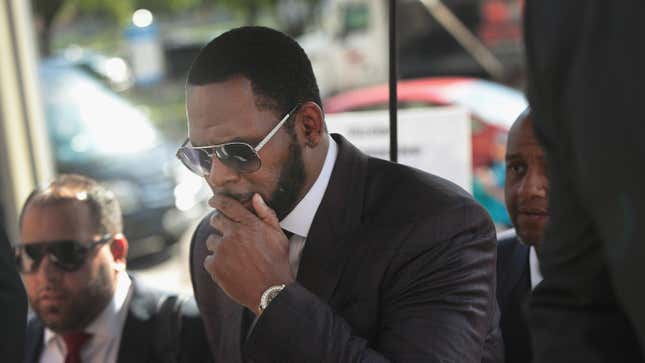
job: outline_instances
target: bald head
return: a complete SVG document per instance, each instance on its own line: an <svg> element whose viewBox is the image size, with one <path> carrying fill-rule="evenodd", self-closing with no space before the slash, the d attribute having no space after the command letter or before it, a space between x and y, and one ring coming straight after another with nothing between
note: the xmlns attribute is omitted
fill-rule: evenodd
<svg viewBox="0 0 645 363"><path fill-rule="evenodd" d="M506 162L505 198L508 212L518 235L522 241L530 245L539 246L542 239L548 218L548 195L549 185L544 150L537 140L534 133L530 110L526 109L518 118L509 131L507 143Z"/></svg>

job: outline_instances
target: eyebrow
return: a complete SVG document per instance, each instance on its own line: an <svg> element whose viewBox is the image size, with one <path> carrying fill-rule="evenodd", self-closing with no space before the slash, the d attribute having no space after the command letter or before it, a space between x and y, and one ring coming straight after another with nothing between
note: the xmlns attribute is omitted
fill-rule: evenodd
<svg viewBox="0 0 645 363"><path fill-rule="evenodd" d="M525 158L519 153L513 153L515 154L510 154L506 155L506 160L523 159Z"/></svg>

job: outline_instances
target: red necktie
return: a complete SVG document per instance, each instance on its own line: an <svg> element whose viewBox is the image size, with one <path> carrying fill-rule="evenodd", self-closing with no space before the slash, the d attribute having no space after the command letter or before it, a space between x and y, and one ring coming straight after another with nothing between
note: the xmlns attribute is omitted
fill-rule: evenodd
<svg viewBox="0 0 645 363"><path fill-rule="evenodd" d="M81 351L83 345L91 336L90 334L83 332L76 332L78 333L73 333L62 336L67 348L67 355L64 363L81 363L80 351Z"/></svg>

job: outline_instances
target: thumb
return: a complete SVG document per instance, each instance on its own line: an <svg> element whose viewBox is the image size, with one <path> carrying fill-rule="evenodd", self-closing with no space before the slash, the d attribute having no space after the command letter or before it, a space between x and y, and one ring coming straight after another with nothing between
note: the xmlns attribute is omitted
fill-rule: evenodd
<svg viewBox="0 0 645 363"><path fill-rule="evenodd" d="M274 211L267 205L259 193L255 193L252 200L252 204L259 219L273 227L277 229L280 229L279 221Z"/></svg>

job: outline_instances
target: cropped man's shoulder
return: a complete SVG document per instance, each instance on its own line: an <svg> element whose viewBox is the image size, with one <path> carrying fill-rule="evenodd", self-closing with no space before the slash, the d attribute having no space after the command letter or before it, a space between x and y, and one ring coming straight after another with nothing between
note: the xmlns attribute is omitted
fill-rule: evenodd
<svg viewBox="0 0 645 363"><path fill-rule="evenodd" d="M461 210L472 210L476 213L486 213L482 207L475 201L469 193L454 183L443 178L411 167L374 158L369 158L367 175L365 212L374 215L382 213L391 214L387 211L396 211L399 216L404 219L418 219L439 216L450 211Z"/></svg>
<svg viewBox="0 0 645 363"><path fill-rule="evenodd" d="M498 248L503 249L512 248L521 243L517 236L516 230L512 228L501 232L497 234Z"/></svg>
<svg viewBox="0 0 645 363"><path fill-rule="evenodd" d="M509 229L498 234L497 237L498 265L501 265L501 268L509 264L512 259L524 256L528 256L529 251L529 247L520 240L516 233L515 229Z"/></svg>

